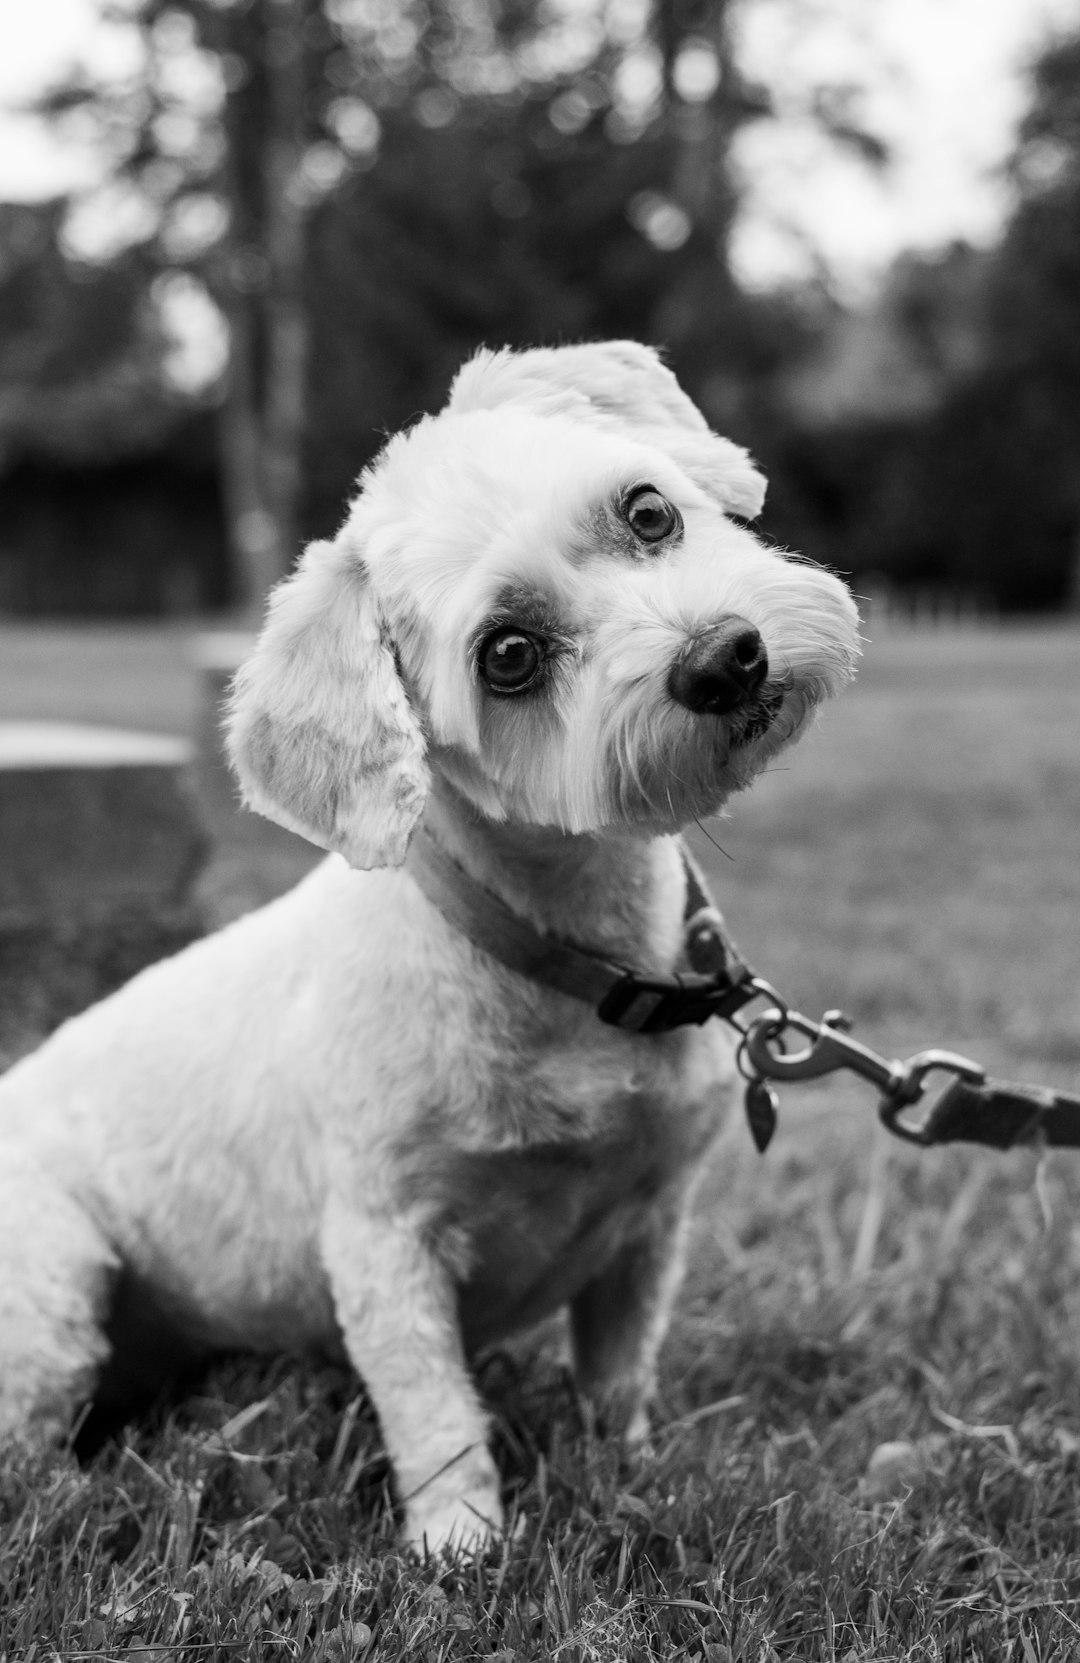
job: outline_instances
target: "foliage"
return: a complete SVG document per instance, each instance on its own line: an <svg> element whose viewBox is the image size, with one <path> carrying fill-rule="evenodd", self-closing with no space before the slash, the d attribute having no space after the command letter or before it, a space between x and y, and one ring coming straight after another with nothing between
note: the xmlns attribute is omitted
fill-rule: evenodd
<svg viewBox="0 0 1080 1663"><path fill-rule="evenodd" d="M220 460L234 554L252 602L291 562L303 513L302 444L306 426L309 457L323 458L323 438L366 434L344 478L335 472L334 513L371 445L357 384L371 383L388 358L382 339L388 312L392 339L409 336L405 365L393 365L392 382L408 381L409 412L429 400L433 381L419 341L435 340L439 369L462 340L471 348L485 327L515 316L526 261L539 265L526 332L534 336L590 327L605 301L585 299L593 282L610 291L620 245L644 240L625 217L634 204L672 249L696 233L697 275L678 303L695 308L713 287L730 293L725 247L735 199L725 164L731 133L762 105L735 73L727 41L728 0L699 0L685 8L657 2L621 41L597 12L573 22L537 4L457 6L443 1L390 7L328 0L258 0L244 5L198 0L143 0L128 12L144 44L139 72L109 86L69 83L46 101L56 118L91 117L108 140L117 174L135 191L148 224L147 251L163 270L196 272L229 322L230 351L219 424ZM678 92L679 66L686 45L715 64L715 85L689 102ZM544 271L547 233L560 206L576 240L571 271ZM620 92L620 72L633 57L656 72L656 90L634 106ZM322 320L327 285L335 327L328 376L310 338ZM350 259L319 270L318 251L344 244ZM484 305L505 273L513 273L510 300ZM319 208L335 224L313 244L311 220ZM389 292L375 251L396 250ZM515 239L514 222L528 218L528 232Z"/></svg>
<svg viewBox="0 0 1080 1663"><path fill-rule="evenodd" d="M923 558L929 565L949 565L960 582L989 582L1006 606L1038 608L1080 600L1080 155L1080 36L1051 45L1032 68L1032 103L1022 126L1012 168L1019 201L1001 244L987 264L983 302L981 362L973 373L959 378L933 419L920 434L909 465L908 507L920 496L937 545L924 541Z"/></svg>
<svg viewBox="0 0 1080 1663"><path fill-rule="evenodd" d="M79 260L65 246L66 203L0 205L0 515L4 534L0 562L0 611L35 614L95 610L114 615L181 610L220 604L224 596L220 499L204 417L169 386L165 372L172 346L154 295L155 266L143 247L129 247L105 263Z"/></svg>
<svg viewBox="0 0 1080 1663"><path fill-rule="evenodd" d="M788 432L781 446L794 461L781 480L801 482L792 525L815 553L832 546L833 557L857 573L883 572L899 584L949 583L1015 611L1049 609L1080 600L1080 45L1077 35L1056 41L1033 65L1030 102L1011 165L1017 204L997 249L960 256L970 278L959 314L949 272L957 270L958 256L906 265L894 279L894 295L910 309L898 318L907 367L922 365L930 395L907 412L895 405L896 386L881 393L890 410L858 412L822 429ZM817 523L798 517L808 507Z"/></svg>
<svg viewBox="0 0 1080 1663"><path fill-rule="evenodd" d="M1080 342L1076 326L1077 298L1080 293L1080 36L1062 39L1042 56L1033 69L1032 103L1022 125L1012 169L1020 200L996 264L991 321L998 339L998 357L1015 372L1038 380L1074 435L1080 415Z"/></svg>
<svg viewBox="0 0 1080 1663"><path fill-rule="evenodd" d="M744 123L772 119L769 92L741 76L733 43L734 0L654 0L637 12L549 7L534 0L407 0L136 0L124 11L142 39L142 59L127 80L60 87L48 102L57 120L91 123L135 212L138 243L90 270L60 257L56 223L21 265L22 302L0 272L0 352L29 365L0 406L0 442L44 455L156 445L189 491L174 445L174 397L162 392L162 309L178 274L213 297L231 336L228 373L195 408L196 443L217 474L192 494L199 546L214 560L221 535L203 527L225 517L231 598L253 605L308 535L329 533L382 436L440 402L454 369L476 346L628 335L657 343L713 423L756 451L771 480L765 534L867 581L875 573L904 588L950 587L1012 611L1060 606L1080 593L1080 336L1075 325L1080 279L1079 41L1063 37L1032 68L1031 101L1012 166L1018 204L999 248L900 261L867 316L854 317L816 290L748 296L732 280L726 249L738 203L730 146ZM69 545L29 481L6 558L44 573L42 542ZM813 101L822 130L879 166L882 147L852 119L853 89L821 86ZM7 606L63 605L78 588L71 577L12 575L0 588ZM129 608L176 592L215 602L225 583L193 582L100 585ZM792 390L860 374L872 393L836 409ZM143 507L133 502L128 528L99 532L137 569ZM19 310L32 295L37 345L27 359ZM847 362L860 331L872 368ZM98 558L85 560L85 590L100 582Z"/></svg>
<svg viewBox="0 0 1080 1663"><path fill-rule="evenodd" d="M196 275L229 321L232 351L216 433L236 570L255 589L290 558L301 535L329 529L381 434L439 400L456 365L477 345L627 334L666 345L675 368L720 426L738 424L748 385L780 362L791 336L787 306L747 300L730 281L726 245L737 198L726 160L739 125L769 115L768 95L739 76L729 40L730 0L659 1L619 27L600 10L571 19L537 4L378 6L315 0L259 0L250 6L193 0L143 0L129 11L143 38L143 60L131 78L102 86L68 83L46 102L58 120L93 121L143 216L143 257L158 271ZM849 145L855 130L825 100L821 121ZM699 77L692 94L681 90L688 53ZM647 90L626 92L628 65Z"/></svg>
<svg viewBox="0 0 1080 1663"><path fill-rule="evenodd" d="M141 250L133 249L104 266L91 266L69 259L60 245L65 205L55 202L42 205L0 205L0 466L8 466L25 454L86 462L158 448L179 419L175 403L166 396L161 367L166 344L147 293L150 271Z"/></svg>

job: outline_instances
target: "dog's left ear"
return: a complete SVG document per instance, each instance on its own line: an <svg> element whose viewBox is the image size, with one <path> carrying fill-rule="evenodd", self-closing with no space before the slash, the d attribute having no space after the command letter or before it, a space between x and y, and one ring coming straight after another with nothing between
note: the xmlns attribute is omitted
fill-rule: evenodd
<svg viewBox="0 0 1080 1663"><path fill-rule="evenodd" d="M322 847L342 853L353 867L399 866L427 795L428 775L422 731L398 673L394 651L379 616L366 566L345 531L336 542L310 544L294 573L272 591L265 625L251 657L243 664L234 681L227 732L228 751L249 807Z"/></svg>
<svg viewBox="0 0 1080 1663"><path fill-rule="evenodd" d="M609 430L631 431L667 452L687 474L723 508L748 519L761 511L767 484L744 449L713 433L702 415L654 349L634 341L616 340L563 347L533 349L521 353L481 351L464 367L454 382L448 409L466 411L517 401L548 412L571 414Z"/></svg>

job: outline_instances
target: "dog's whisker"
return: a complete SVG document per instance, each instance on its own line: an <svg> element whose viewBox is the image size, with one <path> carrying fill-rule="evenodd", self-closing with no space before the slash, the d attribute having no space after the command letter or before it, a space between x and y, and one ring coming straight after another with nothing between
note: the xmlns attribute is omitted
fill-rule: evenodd
<svg viewBox="0 0 1080 1663"><path fill-rule="evenodd" d="M700 832L713 847L730 861L734 862L736 857L723 847L716 838L713 837L700 820L695 818L694 823Z"/></svg>

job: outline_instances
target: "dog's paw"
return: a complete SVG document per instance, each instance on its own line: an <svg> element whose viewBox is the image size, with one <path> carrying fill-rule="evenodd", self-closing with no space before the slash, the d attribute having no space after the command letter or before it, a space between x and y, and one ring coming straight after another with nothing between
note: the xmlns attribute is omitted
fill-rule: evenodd
<svg viewBox="0 0 1080 1663"><path fill-rule="evenodd" d="M483 1485L453 1496L418 1498L407 1508L405 1537L407 1546L421 1557L479 1558L502 1532L503 1514L497 1488Z"/></svg>

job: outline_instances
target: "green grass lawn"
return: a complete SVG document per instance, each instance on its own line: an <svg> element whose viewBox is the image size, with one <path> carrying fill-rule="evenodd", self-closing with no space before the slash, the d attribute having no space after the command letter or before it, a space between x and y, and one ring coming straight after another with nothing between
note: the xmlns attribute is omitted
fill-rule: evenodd
<svg viewBox="0 0 1080 1663"><path fill-rule="evenodd" d="M481 1372L517 1533L486 1565L423 1569L398 1557L387 1473L372 1418L350 1376L303 1366L222 1367L176 1409L140 1426L81 1470L65 1462L0 1477L0 1654L8 1657L508 1659L618 1660L700 1658L709 1663L838 1660L1060 1663L1080 1657L1080 1155L911 1150L877 1131L870 1089L843 1081L786 1090L776 1140L761 1159L738 1123L725 1136L700 1197L689 1280L667 1352L653 1448L629 1466L583 1428L558 1361L557 1336L488 1360ZM700 843L730 925L757 968L809 1014L842 1004L866 1041L894 1055L937 1043L972 1054L996 1073L1080 1089L1080 630L1024 628L1001 633L889 637L870 649L860 683L792 756L708 832L725 852ZM0 715L75 715L183 730L195 704L181 642L141 632L52 652L56 633L0 634Z"/></svg>

